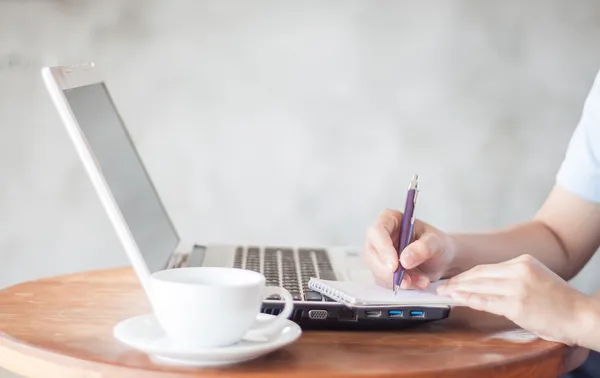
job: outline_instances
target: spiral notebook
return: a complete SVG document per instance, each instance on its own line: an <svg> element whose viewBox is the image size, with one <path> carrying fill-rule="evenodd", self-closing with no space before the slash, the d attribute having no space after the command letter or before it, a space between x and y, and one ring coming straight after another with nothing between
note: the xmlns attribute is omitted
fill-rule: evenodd
<svg viewBox="0 0 600 378"><path fill-rule="evenodd" d="M349 307L398 306L405 305L409 306L413 305L428 306L453 306L460 305L448 297L436 294L436 287L444 281L439 281L432 284L425 290L400 290L395 296L391 289L387 289L375 284L371 284L349 281L333 281L311 278L308 284L309 288Z"/></svg>

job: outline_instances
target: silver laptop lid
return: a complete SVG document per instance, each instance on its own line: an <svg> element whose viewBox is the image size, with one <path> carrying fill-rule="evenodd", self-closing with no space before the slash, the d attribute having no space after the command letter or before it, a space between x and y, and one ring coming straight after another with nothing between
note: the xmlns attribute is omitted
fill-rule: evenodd
<svg viewBox="0 0 600 378"><path fill-rule="evenodd" d="M64 90L64 94L81 129L110 190L120 210L133 238L151 273L165 268L179 243L180 239L148 175L146 170L104 83L90 85Z"/></svg>

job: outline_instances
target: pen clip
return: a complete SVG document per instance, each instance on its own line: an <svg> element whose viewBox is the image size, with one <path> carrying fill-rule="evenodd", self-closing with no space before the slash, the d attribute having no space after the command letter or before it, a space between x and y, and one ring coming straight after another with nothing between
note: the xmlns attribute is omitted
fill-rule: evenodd
<svg viewBox="0 0 600 378"><path fill-rule="evenodd" d="M420 190L419 189L415 189L415 194L413 198L413 205L416 205L417 203L418 198Z"/></svg>
<svg viewBox="0 0 600 378"><path fill-rule="evenodd" d="M411 218L411 223L414 223L415 219L416 207L417 201L419 194L419 189L415 189L415 193L413 199L413 210Z"/></svg>

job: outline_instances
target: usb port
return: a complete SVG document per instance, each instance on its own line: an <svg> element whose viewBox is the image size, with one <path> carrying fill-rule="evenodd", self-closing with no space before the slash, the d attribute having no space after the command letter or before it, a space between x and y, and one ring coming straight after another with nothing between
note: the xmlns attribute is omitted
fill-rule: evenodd
<svg viewBox="0 0 600 378"><path fill-rule="evenodd" d="M365 315L366 317L375 318L379 317L383 314L382 313L381 311L365 311Z"/></svg>
<svg viewBox="0 0 600 378"><path fill-rule="evenodd" d="M391 317L402 317L403 315L403 311L399 310L389 310L388 312L388 316Z"/></svg>
<svg viewBox="0 0 600 378"><path fill-rule="evenodd" d="M424 315L424 311L422 311L412 310L414 311L410 311L410 317L412 317L423 318L425 314Z"/></svg>

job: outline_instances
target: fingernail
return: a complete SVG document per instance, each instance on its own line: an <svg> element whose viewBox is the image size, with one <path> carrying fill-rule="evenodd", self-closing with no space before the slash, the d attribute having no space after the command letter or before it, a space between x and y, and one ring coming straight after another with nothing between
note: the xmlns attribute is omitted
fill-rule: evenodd
<svg viewBox="0 0 600 378"><path fill-rule="evenodd" d="M413 263L414 263L413 252L407 249L401 254L401 259L403 266L407 268L411 268Z"/></svg>
<svg viewBox="0 0 600 378"><path fill-rule="evenodd" d="M401 282L400 287L402 289L407 289L408 287L408 283L406 279L405 279Z"/></svg>
<svg viewBox="0 0 600 378"><path fill-rule="evenodd" d="M394 271L395 269L395 262L390 260L391 261L387 261L386 266L390 269L388 270Z"/></svg>

